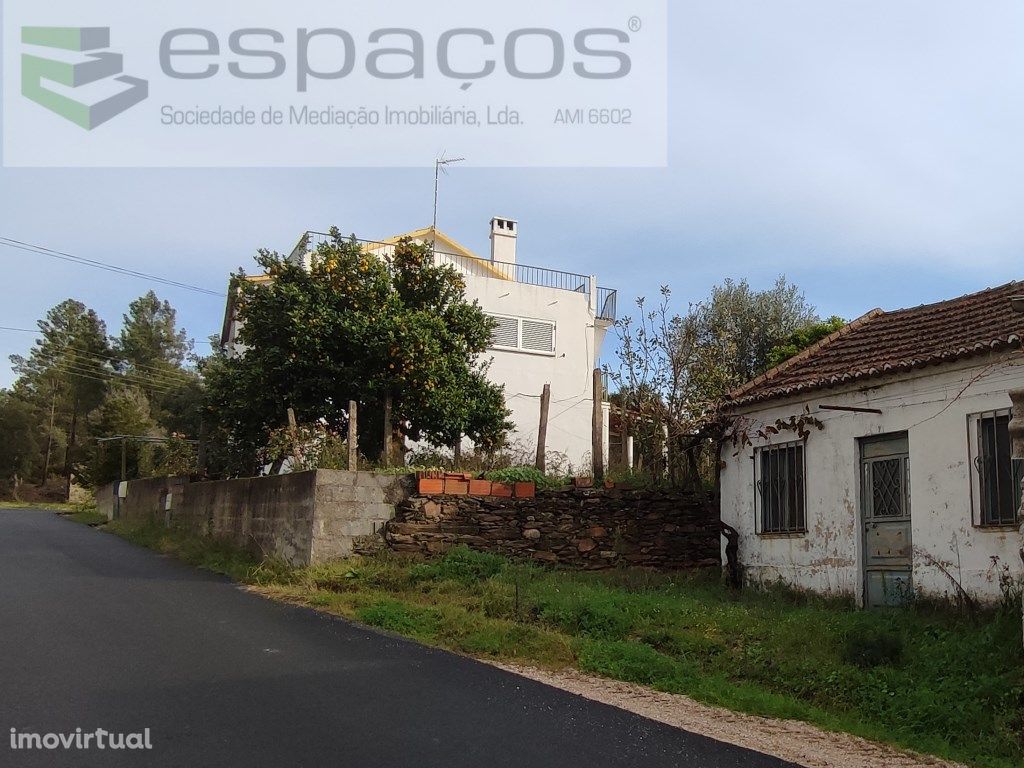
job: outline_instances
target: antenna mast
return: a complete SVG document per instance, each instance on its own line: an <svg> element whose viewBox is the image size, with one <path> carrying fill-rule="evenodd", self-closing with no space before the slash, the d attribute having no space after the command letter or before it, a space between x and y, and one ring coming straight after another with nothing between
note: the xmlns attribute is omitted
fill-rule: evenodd
<svg viewBox="0 0 1024 768"><path fill-rule="evenodd" d="M447 176L447 166L463 162L467 159L465 158L457 158L447 159L442 152L442 157L435 160L435 176L434 201L432 233L436 242L439 194L439 181L441 173L444 172Z"/></svg>

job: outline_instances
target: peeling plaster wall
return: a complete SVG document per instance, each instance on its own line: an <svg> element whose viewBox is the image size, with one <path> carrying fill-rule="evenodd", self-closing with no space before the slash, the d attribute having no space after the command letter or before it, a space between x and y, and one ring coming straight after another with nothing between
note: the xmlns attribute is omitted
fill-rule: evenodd
<svg viewBox="0 0 1024 768"><path fill-rule="evenodd" d="M1016 529L977 528L973 486L977 486L977 474L971 465L968 419L973 414L1010 408L1009 390L1024 387L1024 366L1019 356L980 358L969 364L952 364L868 383L860 388L833 389L741 410L741 415L756 425L749 431L756 447L794 441L797 435L785 431L767 441L755 437L758 427L803 414L806 406L825 426L823 432L811 427L806 449L807 534L786 537L758 535L755 530L754 447L738 450L728 443L722 453L722 520L740 531L740 557L750 581L780 581L823 593L851 595L862 601L862 534L859 509L859 438L903 431L910 433L912 536L915 551L913 580L917 589L930 596L953 596L954 590L949 578L927 558L941 562L977 600L994 600L1000 597L999 574L1006 569L1016 577L1024 572L1019 553L1022 538ZM820 404L882 409L882 415L818 411Z"/></svg>

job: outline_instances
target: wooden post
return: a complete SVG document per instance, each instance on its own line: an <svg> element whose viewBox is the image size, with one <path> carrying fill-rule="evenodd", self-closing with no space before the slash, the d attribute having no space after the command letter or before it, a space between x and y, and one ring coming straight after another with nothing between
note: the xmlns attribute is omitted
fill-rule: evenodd
<svg viewBox="0 0 1024 768"><path fill-rule="evenodd" d="M620 410L621 462L624 468L628 470L632 470L632 462L630 457L629 438L630 431L627 413L627 407L624 402Z"/></svg>
<svg viewBox="0 0 1024 768"><path fill-rule="evenodd" d="M289 431L292 447L292 454L294 462L298 464L300 454L299 445L299 436L296 416L293 408L288 408L287 412ZM291 471L296 471L294 466Z"/></svg>
<svg viewBox="0 0 1024 768"><path fill-rule="evenodd" d="M392 396L389 392L385 397L384 402L383 435L383 447L381 460L384 467L390 467L392 460L393 427L392 422L392 413L393 401Z"/></svg>
<svg viewBox="0 0 1024 768"><path fill-rule="evenodd" d="M354 401L350 401L348 412L348 467L349 471L354 472L358 470L358 404Z"/></svg>
<svg viewBox="0 0 1024 768"><path fill-rule="evenodd" d="M540 418L538 434L536 461L536 468L540 471L546 473L546 442L549 414L551 394L551 384L545 384L542 392L540 404Z"/></svg>
<svg viewBox="0 0 1024 768"><path fill-rule="evenodd" d="M593 404L592 427L592 450L593 472L595 481L604 481L604 442L603 438L604 426L603 397L603 378L601 369L594 369L593 376Z"/></svg>

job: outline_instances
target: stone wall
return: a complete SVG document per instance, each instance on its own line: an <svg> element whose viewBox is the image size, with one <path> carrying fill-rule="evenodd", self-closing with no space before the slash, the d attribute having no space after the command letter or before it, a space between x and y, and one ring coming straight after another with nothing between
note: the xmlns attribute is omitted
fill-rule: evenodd
<svg viewBox="0 0 1024 768"><path fill-rule="evenodd" d="M267 477L194 483L178 477L129 481L127 497L121 500L119 513L111 485L97 490L97 508L110 509L110 516L133 522L165 522L202 534L220 538L262 557L276 557L298 567L329 561L372 548L374 541L382 545L382 526L395 515L395 505L407 499L413 490L413 478L324 470ZM171 499L170 510L165 510L168 493Z"/></svg>
<svg viewBox="0 0 1024 768"><path fill-rule="evenodd" d="M386 527L386 541L394 552L435 554L461 544L473 549L585 569L602 569L625 565L672 569L721 566L718 502L677 492L580 489L569 491L539 492L535 498L413 497L398 505L396 519Z"/></svg>

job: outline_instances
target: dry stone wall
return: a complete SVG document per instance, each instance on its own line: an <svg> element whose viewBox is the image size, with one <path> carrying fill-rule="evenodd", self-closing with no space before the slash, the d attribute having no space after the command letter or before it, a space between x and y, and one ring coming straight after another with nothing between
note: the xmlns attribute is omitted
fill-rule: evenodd
<svg viewBox="0 0 1024 768"><path fill-rule="evenodd" d="M721 566L718 502L679 492L579 489L566 491L542 491L534 498L488 498L457 496L415 496L398 505L395 519L387 525L385 537L389 547L396 552L436 554L461 544L477 550L584 569L603 569L626 565L671 569Z"/></svg>

